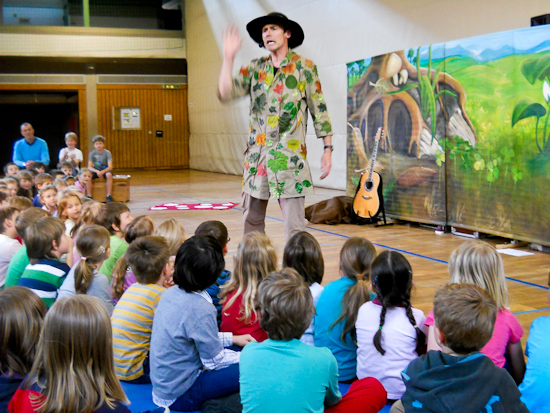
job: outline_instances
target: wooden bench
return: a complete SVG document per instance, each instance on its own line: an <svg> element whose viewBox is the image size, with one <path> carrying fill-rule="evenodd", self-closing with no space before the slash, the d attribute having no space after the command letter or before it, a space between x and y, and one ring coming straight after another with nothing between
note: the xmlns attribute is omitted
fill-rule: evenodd
<svg viewBox="0 0 550 413"><path fill-rule="evenodd" d="M113 175L113 186L112 195L113 201L120 202L126 202L130 200L130 185L131 175ZM97 201L102 202L106 202L106 181L103 179L94 179L92 183L92 198Z"/></svg>

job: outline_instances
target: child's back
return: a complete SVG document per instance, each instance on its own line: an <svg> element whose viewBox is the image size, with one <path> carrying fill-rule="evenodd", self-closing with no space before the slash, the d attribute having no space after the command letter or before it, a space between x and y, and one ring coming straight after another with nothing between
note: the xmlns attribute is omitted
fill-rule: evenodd
<svg viewBox="0 0 550 413"><path fill-rule="evenodd" d="M164 270L169 258L168 244L163 237L144 236L133 241L126 253L125 258L134 270L138 282L129 287L118 302L111 318L113 333L113 344L116 376L121 380L130 381L149 382L149 371L147 358L149 351L154 313L165 289L162 285Z"/></svg>
<svg viewBox="0 0 550 413"><path fill-rule="evenodd" d="M402 399L393 405L391 413L404 411L427 412L529 412L520 400L520 394L514 381L508 372L498 367L487 357L479 351L491 336L497 312L497 306L491 296L480 287L472 284L450 284L437 291L434 298L434 310L436 322L435 335L443 350L439 351L432 351L412 361L402 374L406 389Z"/></svg>

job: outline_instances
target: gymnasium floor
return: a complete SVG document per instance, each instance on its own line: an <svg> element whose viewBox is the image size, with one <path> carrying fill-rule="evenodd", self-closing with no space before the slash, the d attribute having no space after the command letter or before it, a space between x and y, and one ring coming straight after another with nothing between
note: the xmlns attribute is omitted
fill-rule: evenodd
<svg viewBox="0 0 550 413"><path fill-rule="evenodd" d="M206 220L220 220L227 226L231 240L225 268L232 269L234 255L242 235L242 210L240 204L241 177L237 176L186 170L170 171L137 171L128 172L131 176L131 199L128 204L134 217L146 214L151 216L157 225L166 219L174 217L184 226L188 237L192 235L199 224ZM412 303L427 314L432 307L433 294L438 287L448 281L447 262L451 252L467 239L449 234L437 235L432 230L409 224L384 227L341 225L336 226L308 224L307 230L314 235L321 245L325 262L324 284L339 278L338 265L339 250L348 238L355 235L367 237L379 250L392 249L403 253L412 265L414 277L414 289ZM510 308L524 328L523 348L532 320L538 317L550 315L550 305L548 301L548 275L550 271L550 255L521 248L535 254L524 257L503 256L510 297ZM231 202L240 203L235 208L223 211L209 210L179 211L147 211L150 207L170 202L185 203L198 203L202 202L219 203ZM284 238L281 215L277 202L270 201L267 212L266 232L279 252L280 261L284 245ZM339 195L344 195L343 191L316 188L315 195L306 197L306 206ZM499 238L487 238L487 243L500 244L507 240Z"/></svg>

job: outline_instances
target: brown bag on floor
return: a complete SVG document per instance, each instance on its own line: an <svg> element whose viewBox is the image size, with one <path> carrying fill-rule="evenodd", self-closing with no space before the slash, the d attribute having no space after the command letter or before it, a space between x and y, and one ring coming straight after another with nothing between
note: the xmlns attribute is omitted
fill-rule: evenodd
<svg viewBox="0 0 550 413"><path fill-rule="evenodd" d="M346 196L338 196L331 199L325 200L313 205L306 207L305 212L305 216L311 223L320 224L336 225L337 224L344 223L348 224L352 221L351 217L353 198Z"/></svg>

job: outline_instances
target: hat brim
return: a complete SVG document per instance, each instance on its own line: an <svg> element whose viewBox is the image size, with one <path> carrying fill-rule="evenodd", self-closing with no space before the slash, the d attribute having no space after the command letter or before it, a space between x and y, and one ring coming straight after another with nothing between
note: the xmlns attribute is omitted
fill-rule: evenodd
<svg viewBox="0 0 550 413"><path fill-rule="evenodd" d="M274 15L267 15L255 19L249 22L246 27L249 34L254 41L259 44L260 47L264 47L262 36L262 30L265 25L270 24L277 24L283 26L286 32L287 30L291 32L291 36L288 40L289 48L295 48L299 46L303 43L305 36L303 31L300 25L292 20Z"/></svg>

